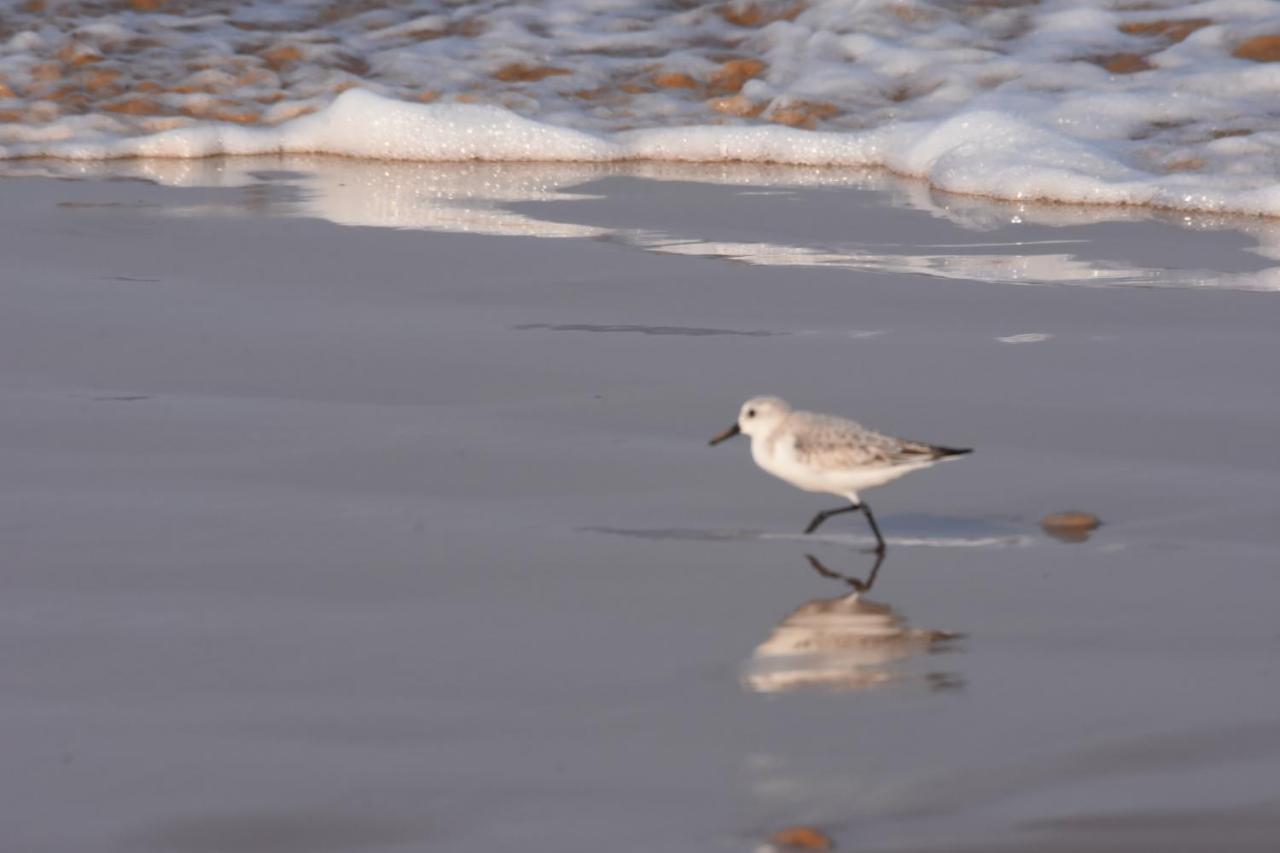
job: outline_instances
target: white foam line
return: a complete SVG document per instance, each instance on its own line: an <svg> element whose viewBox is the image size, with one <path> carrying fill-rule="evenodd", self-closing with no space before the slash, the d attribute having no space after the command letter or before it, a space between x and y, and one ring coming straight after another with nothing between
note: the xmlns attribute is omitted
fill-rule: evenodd
<svg viewBox="0 0 1280 853"><path fill-rule="evenodd" d="M1000 109L969 109L944 119L901 122L862 131L818 132L775 126L699 126L634 130L604 136L533 120L501 107L464 104L415 104L356 89L343 92L324 110L272 127L246 127L217 123L203 123L140 137L123 137L98 133L79 138L0 143L0 158L49 156L83 160L141 157L193 158L229 154L325 153L373 159L430 161L609 162L636 160L708 163L735 161L813 166L880 167L920 179L949 192L1023 201L1046 200L1085 204L1147 206L1184 210L1280 215L1280 184L1260 182L1258 175L1158 175L1128 166L1113 147L1066 136L1054 129Z"/></svg>

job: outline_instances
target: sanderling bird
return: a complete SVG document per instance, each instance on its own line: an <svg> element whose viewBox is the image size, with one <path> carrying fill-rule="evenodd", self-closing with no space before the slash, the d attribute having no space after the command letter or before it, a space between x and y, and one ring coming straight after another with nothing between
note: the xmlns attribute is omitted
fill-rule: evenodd
<svg viewBox="0 0 1280 853"><path fill-rule="evenodd" d="M880 434L846 418L792 409L788 403L776 397L760 396L744 403L735 424L709 441L713 446L742 433L750 437L752 456L758 467L804 491L837 495L851 501L849 506L818 512L804 532L809 535L831 516L861 510L877 540L876 552L882 554L887 546L869 506L858 495L862 491L889 483L910 472L973 452L969 449L938 446Z"/></svg>

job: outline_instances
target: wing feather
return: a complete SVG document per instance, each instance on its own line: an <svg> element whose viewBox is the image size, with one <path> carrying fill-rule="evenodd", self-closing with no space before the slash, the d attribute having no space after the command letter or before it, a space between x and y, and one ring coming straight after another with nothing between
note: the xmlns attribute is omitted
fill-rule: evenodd
<svg viewBox="0 0 1280 853"><path fill-rule="evenodd" d="M889 467L933 460L947 454L943 448L878 433L848 419L797 411L792 417L796 422L786 424L794 430L795 439L794 450L795 458L802 464L831 469L871 467Z"/></svg>

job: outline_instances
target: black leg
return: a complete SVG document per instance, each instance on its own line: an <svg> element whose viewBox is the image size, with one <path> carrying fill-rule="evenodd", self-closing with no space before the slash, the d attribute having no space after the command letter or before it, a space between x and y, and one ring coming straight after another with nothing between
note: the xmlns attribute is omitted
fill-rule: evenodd
<svg viewBox="0 0 1280 853"><path fill-rule="evenodd" d="M880 555L884 554L887 546L876 521L868 505L864 502L858 505L866 517L877 540L876 553Z"/></svg>
<svg viewBox="0 0 1280 853"><path fill-rule="evenodd" d="M862 506L858 504L851 504L850 506L819 512L813 519L805 530L804 534L810 534L814 531L831 516L859 510Z"/></svg>
<svg viewBox="0 0 1280 853"><path fill-rule="evenodd" d="M864 502L857 504L853 504L849 506L820 512L816 515L805 530L804 534L810 534L814 531L831 516L854 511L861 511L867 519L872 531L876 538L875 553L882 554L886 551L887 546L876 521L868 505Z"/></svg>

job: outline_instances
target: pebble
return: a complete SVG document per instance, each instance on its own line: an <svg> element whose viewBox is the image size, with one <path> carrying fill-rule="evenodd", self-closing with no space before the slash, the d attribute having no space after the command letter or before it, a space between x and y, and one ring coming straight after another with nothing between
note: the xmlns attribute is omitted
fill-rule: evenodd
<svg viewBox="0 0 1280 853"><path fill-rule="evenodd" d="M1040 522L1043 530L1049 535L1062 541L1071 542L1082 542L1088 539L1092 532L1100 526L1101 522L1096 515L1082 511L1064 511L1049 514L1043 517Z"/></svg>

